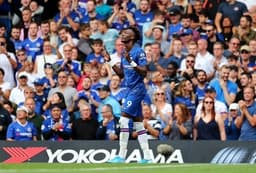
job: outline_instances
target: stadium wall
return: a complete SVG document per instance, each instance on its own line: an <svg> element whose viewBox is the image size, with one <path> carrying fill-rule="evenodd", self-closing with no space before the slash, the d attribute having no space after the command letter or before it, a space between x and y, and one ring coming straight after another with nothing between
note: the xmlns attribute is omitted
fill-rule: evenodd
<svg viewBox="0 0 256 173"><path fill-rule="evenodd" d="M118 141L71 141L55 142L49 141L27 142L12 142L0 141L0 163L17 163L34 162L57 163L104 163L114 156L118 153ZM228 141L224 142L218 141L150 141L150 146L152 153L153 163L163 163L167 164L172 163L223 163L227 164L234 163L256 163L256 142L250 142ZM136 162L141 159L142 155L137 141L130 141L126 162L129 163ZM164 155L157 152L157 147L161 144L168 144L164 146L171 146L173 149L169 155Z"/></svg>

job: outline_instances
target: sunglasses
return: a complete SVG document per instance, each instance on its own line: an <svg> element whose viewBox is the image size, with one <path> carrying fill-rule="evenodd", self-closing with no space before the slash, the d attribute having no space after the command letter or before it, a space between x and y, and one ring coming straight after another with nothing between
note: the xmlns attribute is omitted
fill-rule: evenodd
<svg viewBox="0 0 256 173"><path fill-rule="evenodd" d="M185 62L190 63L194 63L196 61L190 61L188 60Z"/></svg>
<svg viewBox="0 0 256 173"><path fill-rule="evenodd" d="M205 30L206 33L209 32L213 31L211 30Z"/></svg>
<svg viewBox="0 0 256 173"><path fill-rule="evenodd" d="M206 104L213 104L213 102L211 101L208 102L208 101L203 102Z"/></svg>
<svg viewBox="0 0 256 173"><path fill-rule="evenodd" d="M241 53L244 54L249 54L249 52L245 50L242 50Z"/></svg>
<svg viewBox="0 0 256 173"><path fill-rule="evenodd" d="M156 95L164 95L164 93L156 93Z"/></svg>

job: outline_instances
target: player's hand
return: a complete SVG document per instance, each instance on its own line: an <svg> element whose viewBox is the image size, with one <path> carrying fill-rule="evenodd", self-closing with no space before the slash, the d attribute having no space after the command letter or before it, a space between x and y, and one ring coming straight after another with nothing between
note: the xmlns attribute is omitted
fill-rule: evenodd
<svg viewBox="0 0 256 173"><path fill-rule="evenodd" d="M129 52L127 52L124 48L123 53L123 55L128 62L130 63L132 60L129 54Z"/></svg>

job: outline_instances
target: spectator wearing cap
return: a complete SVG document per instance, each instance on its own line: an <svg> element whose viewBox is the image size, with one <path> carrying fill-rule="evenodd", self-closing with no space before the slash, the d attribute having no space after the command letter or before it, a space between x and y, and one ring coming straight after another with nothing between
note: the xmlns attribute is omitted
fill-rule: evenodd
<svg viewBox="0 0 256 173"><path fill-rule="evenodd" d="M27 121L28 112L29 112L27 108L25 106L21 106L17 108L16 113L16 121L15 121L8 126L7 133L7 137L6 135L7 141L34 141L38 140L36 138L37 132L35 127L33 123Z"/></svg>
<svg viewBox="0 0 256 173"><path fill-rule="evenodd" d="M156 42L160 43L161 47L161 52L165 55L168 51L170 43L164 39L164 35L165 27L163 25L159 24L158 24L154 26L153 26L152 30L152 34L154 41L155 42Z"/></svg>
<svg viewBox="0 0 256 173"><path fill-rule="evenodd" d="M209 80L213 78L214 74L215 73L213 63L214 65L214 59L213 55L209 52L207 51L208 45L208 44L207 40L201 38L197 41L198 45L198 52L195 59L195 69L201 69L205 71L207 75L207 79Z"/></svg>
<svg viewBox="0 0 256 173"><path fill-rule="evenodd" d="M216 91L216 99L223 102L224 103L228 106L229 105L234 102L236 95L238 91L237 84L233 82L228 79L230 71L230 70L229 66L225 65L223 65L219 70L220 78L218 79L213 79L210 83L209 85L213 87Z"/></svg>
<svg viewBox="0 0 256 173"><path fill-rule="evenodd" d="M182 29L182 25L180 21L181 15L180 8L178 6L174 6L168 9L168 13L170 18L170 24L168 30L168 37L167 37L170 42L173 38L173 34L174 36L176 35L177 37L178 32Z"/></svg>
<svg viewBox="0 0 256 173"><path fill-rule="evenodd" d="M138 27L140 32L142 32L142 28L144 23L147 22L148 22L152 21L154 17L154 13L151 11L150 6L150 1L148 0L141 0L139 4L139 9L135 11L133 16L135 20L136 24Z"/></svg>
<svg viewBox="0 0 256 173"><path fill-rule="evenodd" d="M239 115L239 105L236 103L232 103L229 107L229 111L228 116L224 121L226 136L227 136L227 140L238 140L238 139L240 135L240 128L238 128L235 124L235 122L237 118Z"/></svg>
<svg viewBox="0 0 256 173"><path fill-rule="evenodd" d="M238 38L240 39L241 43L241 45L246 44L248 45L250 40L256 37L256 33L251 27L252 23L252 19L250 15L245 15L241 16L239 25L235 27L234 27L233 31L233 35Z"/></svg>
<svg viewBox="0 0 256 173"><path fill-rule="evenodd" d="M183 14L185 15L182 15L181 22L183 27L181 31L181 34L183 30L188 29L192 29L193 33L192 36L193 34L193 41L197 41L199 39L200 33L195 29L197 28L192 28L192 19L191 15L187 14Z"/></svg>
<svg viewBox="0 0 256 173"><path fill-rule="evenodd" d="M227 0L223 2L218 6L218 8L217 13L214 20L215 20L215 23L217 30L219 33L222 32L221 23L221 18L224 17L229 16L231 20L234 25L234 26L238 26L241 16L247 12L248 12L248 10L245 4L241 2L239 2L235 0Z"/></svg>
<svg viewBox="0 0 256 173"><path fill-rule="evenodd" d="M244 94L244 99L238 102L239 107L241 114L242 115L238 116L237 120L235 123L238 128L241 128L241 133L239 139L241 141L256 141L256 130L255 126L256 122L256 101L254 100L255 96L255 91L253 87L245 87L244 89L243 96Z"/></svg>
<svg viewBox="0 0 256 173"><path fill-rule="evenodd" d="M189 28L187 29L182 29L180 33L179 32L180 36L179 34L181 41L182 39L183 47L183 51L184 53L188 53L188 49L187 47L189 43L193 41L193 30Z"/></svg>
<svg viewBox="0 0 256 173"><path fill-rule="evenodd" d="M76 89L69 86L67 86L67 76L68 76L66 72L64 71L60 71L58 74L58 76L57 81L58 79L57 86L54 88L50 89L48 96L47 103L49 103L51 96L56 92L60 92L64 95L66 107L67 106L67 111L71 112L73 108L72 109L73 102L73 98L76 94L77 93Z"/></svg>
<svg viewBox="0 0 256 173"><path fill-rule="evenodd" d="M214 98L214 103L215 113L221 115L221 117L222 117L224 121L227 117L228 112L227 107L224 103L216 99L216 91L213 87L209 86L207 86L204 91L205 95L204 97L208 97L209 96L213 98ZM197 106L196 110L196 114L199 114L202 108L202 102L200 102Z"/></svg>
<svg viewBox="0 0 256 173"><path fill-rule="evenodd" d="M34 94L34 99L36 104L35 108L35 112L39 115L42 115L43 111L43 105L46 104L47 100L48 92L48 90L45 90L45 83L43 79L41 78L39 78L34 81L34 89L35 87Z"/></svg>
<svg viewBox="0 0 256 173"><path fill-rule="evenodd" d="M101 111L102 113L102 106L105 104L110 104L112 106L114 115L115 116L119 118L121 115L121 106L119 102L114 98L111 96L110 95L110 90L109 86L105 85L102 85L97 88L101 102L98 107L98 122L102 121L103 117Z"/></svg>
<svg viewBox="0 0 256 173"><path fill-rule="evenodd" d="M42 133L44 140L58 141L69 140L71 137L71 126L67 120L61 118L62 116L61 106L58 104L53 104L50 109L51 111L51 116L45 120L44 121L41 127Z"/></svg>
<svg viewBox="0 0 256 173"><path fill-rule="evenodd" d="M163 12L158 10L154 11L154 17L152 21L146 22L143 24L142 31L143 34L141 34L142 36L142 47L143 47L148 43L152 43L154 40L152 35L153 31L153 27L156 25L160 25L160 24L164 26L164 24L163 22L165 18L165 16ZM166 28L164 27L164 29L163 34L165 38L166 36Z"/></svg>
<svg viewBox="0 0 256 173"><path fill-rule="evenodd" d="M250 72L254 71L254 70L256 66L255 60L254 62L250 62L250 47L247 45L243 45L240 49L240 60L241 66L244 72Z"/></svg>
<svg viewBox="0 0 256 173"><path fill-rule="evenodd" d="M54 52L53 54L53 48L50 42L50 40L44 40L43 45L43 51L41 55L37 55L35 61L34 66L34 70L33 72L39 76L45 76L45 73L44 68L46 63L53 64L57 61L58 57Z"/></svg>
<svg viewBox="0 0 256 173"><path fill-rule="evenodd" d="M25 98L24 94L24 90L28 85L28 76L26 72L20 72L18 75L18 83L16 87L12 89L10 95L9 100L17 105L19 105L19 104L24 102Z"/></svg>

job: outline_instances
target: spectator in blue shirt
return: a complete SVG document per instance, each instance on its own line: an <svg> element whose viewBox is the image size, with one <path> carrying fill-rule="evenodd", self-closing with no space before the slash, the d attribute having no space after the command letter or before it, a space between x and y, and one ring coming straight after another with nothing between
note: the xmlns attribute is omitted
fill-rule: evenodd
<svg viewBox="0 0 256 173"><path fill-rule="evenodd" d="M16 121L10 124L7 130L7 141L34 141L38 140L36 138L37 132L35 127L33 123L27 121L28 112L29 112L27 108L23 106L21 106L17 108L16 115Z"/></svg>
<svg viewBox="0 0 256 173"><path fill-rule="evenodd" d="M58 141L69 140L71 136L71 126L67 120L61 118L62 116L61 106L58 104L53 104L51 107L51 117L46 119L43 123L41 128L43 136L45 140Z"/></svg>
<svg viewBox="0 0 256 173"><path fill-rule="evenodd" d="M229 112L228 116L224 121L225 129L227 140L238 140L238 139L240 135L240 128L238 128L235 124L235 122L238 116L239 112L239 105L236 103L232 103L229 108Z"/></svg>

